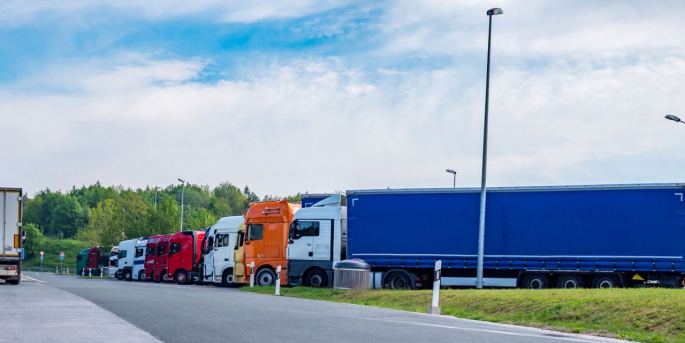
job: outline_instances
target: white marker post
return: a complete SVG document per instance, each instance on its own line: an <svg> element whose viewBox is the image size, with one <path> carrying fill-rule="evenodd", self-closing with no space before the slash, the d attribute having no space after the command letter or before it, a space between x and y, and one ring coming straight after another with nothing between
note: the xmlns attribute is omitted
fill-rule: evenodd
<svg viewBox="0 0 685 343"><path fill-rule="evenodd" d="M93 268L89 269L89 277L92 277L92 269Z"/></svg>
<svg viewBox="0 0 685 343"><path fill-rule="evenodd" d="M100 269L101 279L103 276L104 268L102 268Z"/></svg>
<svg viewBox="0 0 685 343"><path fill-rule="evenodd" d="M281 266L277 266L276 272L275 291L275 295L279 296L280 294L280 283Z"/></svg>
<svg viewBox="0 0 685 343"><path fill-rule="evenodd" d="M80 276L84 277L85 275L85 268L83 268L82 271L82 275Z"/></svg>
<svg viewBox="0 0 685 343"><path fill-rule="evenodd" d="M59 274L59 267L56 267L56 272L54 273Z"/></svg>
<svg viewBox="0 0 685 343"><path fill-rule="evenodd" d="M440 286L441 272L441 260L437 260L435 263L434 279L433 288L432 299L432 303L428 310L428 314L440 314L439 299Z"/></svg>
<svg viewBox="0 0 685 343"><path fill-rule="evenodd" d="M254 262L251 262L250 265L250 286L251 288L254 287Z"/></svg>
<svg viewBox="0 0 685 343"><path fill-rule="evenodd" d="M67 266L66 271L67 269L66 274L69 274L69 269Z"/></svg>

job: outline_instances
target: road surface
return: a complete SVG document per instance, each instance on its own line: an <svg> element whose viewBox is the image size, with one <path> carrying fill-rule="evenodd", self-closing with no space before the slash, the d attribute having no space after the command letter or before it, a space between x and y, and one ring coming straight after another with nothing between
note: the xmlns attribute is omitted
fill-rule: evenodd
<svg viewBox="0 0 685 343"><path fill-rule="evenodd" d="M145 283L100 279L82 279L78 277L27 272L26 276L43 282L23 282L18 286L0 284L0 299L12 299L9 306L20 315L8 319L5 315L0 323L0 332L12 332L9 336L0 337L0 341L63 342L208 342L212 341L247 342L470 342L478 343L495 342L618 342L613 340L454 318L328 302L247 293L237 289L208 286Z"/></svg>

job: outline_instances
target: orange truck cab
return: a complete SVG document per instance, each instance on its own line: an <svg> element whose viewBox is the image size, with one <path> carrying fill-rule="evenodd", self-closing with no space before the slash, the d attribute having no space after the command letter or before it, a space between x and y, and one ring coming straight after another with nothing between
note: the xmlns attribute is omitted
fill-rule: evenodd
<svg viewBox="0 0 685 343"><path fill-rule="evenodd" d="M300 204L290 204L287 200L256 203L251 205L245 216L245 222L246 228L244 246L244 255L243 262L245 269L243 280L245 284L250 284L250 265L254 261L255 284L262 286L275 285L277 267L281 266L280 285L287 285L287 260L286 256L290 223L295 212L300 209Z"/></svg>

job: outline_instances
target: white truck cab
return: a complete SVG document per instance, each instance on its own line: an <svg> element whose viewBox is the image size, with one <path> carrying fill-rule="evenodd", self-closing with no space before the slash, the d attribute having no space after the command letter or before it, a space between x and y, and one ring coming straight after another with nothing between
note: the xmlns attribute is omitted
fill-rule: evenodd
<svg viewBox="0 0 685 343"><path fill-rule="evenodd" d="M146 246L148 241L147 237L143 237L139 239L135 248L135 253L133 261L132 276L133 280L141 281L145 281L145 260Z"/></svg>
<svg viewBox="0 0 685 343"><path fill-rule="evenodd" d="M333 277L333 263L345 259L346 251L347 223L347 211L345 195L337 194L320 201L310 207L303 208L295 213L291 224L287 252L288 264L287 271L289 285L302 285L316 287L326 287L332 285Z"/></svg>
<svg viewBox="0 0 685 343"><path fill-rule="evenodd" d="M118 275L120 280L121 279L128 281L133 280L133 269L136 253L136 249L140 240L142 240L139 238L121 241L119 244L119 252L118 257L117 264L119 271ZM144 253L143 258L144 260Z"/></svg>
<svg viewBox="0 0 685 343"><path fill-rule="evenodd" d="M118 269L117 265L119 246L115 246L111 248L110 255L108 270L110 279L111 278L113 278L117 277L117 273Z"/></svg>
<svg viewBox="0 0 685 343"><path fill-rule="evenodd" d="M244 221L243 216L232 216L220 218L216 224L206 230L205 237L202 244L203 250L203 256L201 272L201 281L209 283L220 284L227 286L234 283L233 276L233 269L235 264L234 257L234 252L237 248L236 241L238 234L238 229Z"/></svg>

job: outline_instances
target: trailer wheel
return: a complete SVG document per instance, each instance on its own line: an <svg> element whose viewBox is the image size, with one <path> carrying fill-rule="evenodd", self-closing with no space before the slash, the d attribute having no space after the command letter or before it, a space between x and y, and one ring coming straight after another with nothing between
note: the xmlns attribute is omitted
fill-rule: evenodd
<svg viewBox="0 0 685 343"><path fill-rule="evenodd" d="M125 270L123 273L123 279L126 281L132 281L132 271L130 270Z"/></svg>
<svg viewBox="0 0 685 343"><path fill-rule="evenodd" d="M523 282L523 288L530 289L544 289L549 288L550 283L549 279L546 275L542 274L529 274L524 277Z"/></svg>
<svg viewBox="0 0 685 343"><path fill-rule="evenodd" d="M140 270L138 274L138 281L145 281L145 272L144 270Z"/></svg>
<svg viewBox="0 0 685 343"><path fill-rule="evenodd" d="M233 270L232 269L228 269L224 271L222 277L222 286L227 287L228 287L234 284Z"/></svg>
<svg viewBox="0 0 685 343"><path fill-rule="evenodd" d="M184 271L186 270L179 270L175 273L174 280L178 285L186 285L188 282L188 277L186 272Z"/></svg>
<svg viewBox="0 0 685 343"><path fill-rule="evenodd" d="M320 269L316 268L307 272L304 280L304 285L306 286L318 288L324 288L328 286L328 278L325 272Z"/></svg>
<svg viewBox="0 0 685 343"><path fill-rule="evenodd" d="M401 272L394 272L386 277L385 284L387 284L390 289L397 290L408 290L412 288L411 280L407 276L407 275Z"/></svg>
<svg viewBox="0 0 685 343"><path fill-rule="evenodd" d="M616 277L612 275L598 275L593 279L592 286L594 288L615 288L620 286Z"/></svg>
<svg viewBox="0 0 685 343"><path fill-rule="evenodd" d="M583 288L584 286L582 278L578 276L574 275L561 275L558 279L557 284L557 288L562 288L566 289L575 288Z"/></svg>
<svg viewBox="0 0 685 343"><path fill-rule="evenodd" d="M273 286L275 283L275 272L269 268L264 268L259 271L256 276L256 280L258 285L261 286Z"/></svg>

